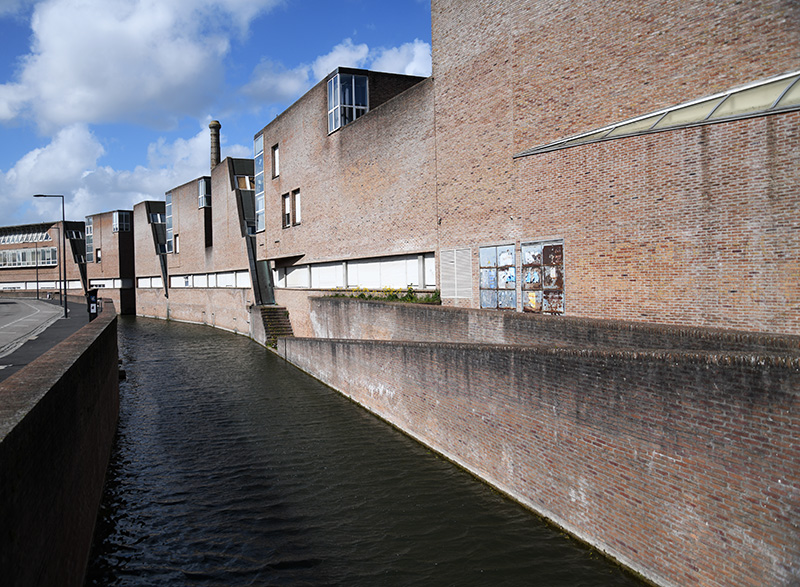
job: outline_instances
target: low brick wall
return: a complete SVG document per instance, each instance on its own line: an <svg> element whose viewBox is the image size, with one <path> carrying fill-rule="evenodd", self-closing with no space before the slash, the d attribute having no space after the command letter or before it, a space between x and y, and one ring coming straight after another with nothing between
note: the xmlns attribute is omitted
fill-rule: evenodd
<svg viewBox="0 0 800 587"><path fill-rule="evenodd" d="M110 303L97 319L0 384L0 575L3 585L82 586L106 471L117 425L119 409L117 335L117 317Z"/></svg>
<svg viewBox="0 0 800 587"><path fill-rule="evenodd" d="M393 303L388 312L386 302L330 297L309 298L311 333L304 336L374 340L437 341L503 344L549 344L582 348L662 349L794 353L800 352L800 336L753 333L720 329L683 327L635 322L480 310L417 304Z"/></svg>
<svg viewBox="0 0 800 587"><path fill-rule="evenodd" d="M578 322L533 319L528 345L451 343L441 341L470 332L470 325L496 323L498 332L514 332L506 313L452 310L339 300L312 303L315 328L337 324L326 333L351 336L411 336L414 332L400 332L401 325L436 342L317 339L280 339L277 350L288 360L453 461L655 583L663 586L794 585L800 580L800 533L797 526L800 507L800 426L800 355L791 348L792 337L754 339L740 333L688 332L666 330L657 339L662 345L707 347L714 350L634 350L622 347L647 340L646 331L625 330L624 323L611 323L605 332L600 321ZM738 341L743 346L776 345L780 352L750 352L719 350ZM567 342L546 329L547 322L566 328ZM544 342L537 341L534 332L543 332ZM583 339L598 344L576 346ZM472 330L487 336L487 327Z"/></svg>

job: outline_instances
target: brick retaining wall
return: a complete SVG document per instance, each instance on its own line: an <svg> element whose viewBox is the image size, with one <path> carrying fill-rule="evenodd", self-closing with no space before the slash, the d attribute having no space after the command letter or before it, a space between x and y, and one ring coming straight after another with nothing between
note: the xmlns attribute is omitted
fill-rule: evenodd
<svg viewBox="0 0 800 587"><path fill-rule="evenodd" d="M117 424L119 409L117 335L117 318L111 304L98 318L0 384L0 576L4 585L82 586L106 472Z"/></svg>
<svg viewBox="0 0 800 587"><path fill-rule="evenodd" d="M682 327L635 322L477 310L429 305L396 303L389 306L383 302L346 298L318 297L309 300L312 337L379 340L436 341L503 344L552 344L560 346L591 347L607 347L635 349L719 350L753 352L800 352L800 336L753 333L719 329Z"/></svg>
<svg viewBox="0 0 800 587"><path fill-rule="evenodd" d="M644 326L638 329L622 323L555 318L338 299L311 300L314 326L322 336L393 338L397 340L280 339L277 350L292 363L658 585L795 585L800 579L800 537L797 524L800 507L800 417L800 355L792 347L796 338ZM446 339L473 340L480 336L501 338L524 335L529 345L450 343ZM658 344L671 350L634 349ZM415 335L430 342L399 341Z"/></svg>

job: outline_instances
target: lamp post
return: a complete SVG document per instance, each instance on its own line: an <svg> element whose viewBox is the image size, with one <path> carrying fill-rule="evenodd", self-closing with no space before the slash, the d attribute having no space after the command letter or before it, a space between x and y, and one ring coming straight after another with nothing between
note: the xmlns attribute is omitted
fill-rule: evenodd
<svg viewBox="0 0 800 587"><path fill-rule="evenodd" d="M64 309L64 318L68 318L67 303L66 295L67 291L66 274L66 238L65 215L65 199L63 195L52 195L39 194L32 196L36 198L61 198L62 202L62 220L61 233L60 254L63 276L62 285L63 283L63 288L62 301Z"/></svg>

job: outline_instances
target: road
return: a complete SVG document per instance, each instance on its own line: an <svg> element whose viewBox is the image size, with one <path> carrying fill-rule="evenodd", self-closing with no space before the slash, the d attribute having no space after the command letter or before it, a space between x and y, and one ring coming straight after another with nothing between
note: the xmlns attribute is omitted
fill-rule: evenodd
<svg viewBox="0 0 800 587"><path fill-rule="evenodd" d="M42 300L19 298L0 298L0 381L5 379L88 323L88 314L83 304L70 303L68 307L70 318L63 318L63 308L55 303Z"/></svg>

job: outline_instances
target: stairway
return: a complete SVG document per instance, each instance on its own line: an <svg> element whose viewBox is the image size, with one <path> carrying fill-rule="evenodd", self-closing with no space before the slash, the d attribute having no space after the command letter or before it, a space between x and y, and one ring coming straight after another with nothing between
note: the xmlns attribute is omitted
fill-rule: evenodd
<svg viewBox="0 0 800 587"><path fill-rule="evenodd" d="M293 331L288 311L285 307L269 305L271 306L261 306L260 311L265 331L265 344L269 346L274 346L278 337L289 337L293 336Z"/></svg>

